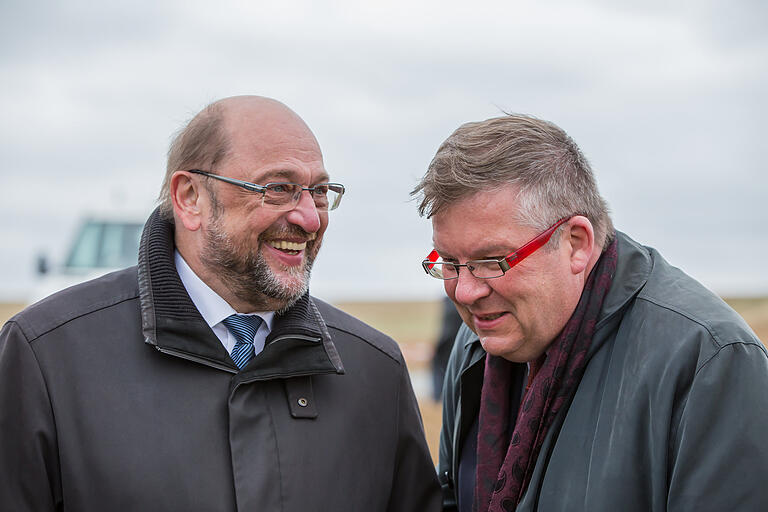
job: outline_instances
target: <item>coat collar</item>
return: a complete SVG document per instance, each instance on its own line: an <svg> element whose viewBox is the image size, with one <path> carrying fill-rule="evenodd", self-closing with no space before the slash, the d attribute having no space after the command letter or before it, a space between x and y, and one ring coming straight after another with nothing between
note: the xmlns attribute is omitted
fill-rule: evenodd
<svg viewBox="0 0 768 512"><path fill-rule="evenodd" d="M613 276L611 286L604 300L602 309L599 315L595 332L587 357L591 358L602 346L607 340L612 338L612 334L620 322L626 307L640 292L647 282L653 267L653 260L649 250L632 239L624 233L617 231L615 235L617 242L617 267Z"/></svg>
<svg viewBox="0 0 768 512"><path fill-rule="evenodd" d="M635 241L625 234L617 231L615 235L618 243L617 247L618 255L617 267L612 282L611 287L604 301L599 322L603 322L625 307L627 303L635 297L646 284L653 266L653 262L649 250Z"/></svg>
<svg viewBox="0 0 768 512"><path fill-rule="evenodd" d="M161 352L233 373L238 373L242 381L260 380L321 373L344 373L343 365L323 319L308 293L286 312L275 317L273 328L266 341L265 348L240 372L218 339L197 310L177 274L173 259L174 245L174 225L163 218L158 209L150 215L142 234L139 253L138 273L142 326L145 342Z"/></svg>

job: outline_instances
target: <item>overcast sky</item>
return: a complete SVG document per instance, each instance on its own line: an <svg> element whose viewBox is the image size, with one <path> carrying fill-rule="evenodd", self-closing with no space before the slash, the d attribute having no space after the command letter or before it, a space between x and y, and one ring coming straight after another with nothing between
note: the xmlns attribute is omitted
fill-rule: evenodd
<svg viewBox="0 0 768 512"><path fill-rule="evenodd" d="M721 294L768 294L768 227L765 118L768 111L768 4L760 1L635 1L527 2L504 1L448 2L390 1L377 6L355 1L205 2L189 1L67 2L2 0L0 8L0 297L22 298L35 286L34 259L41 252L60 258L82 214L113 209L147 214L153 207L165 165L165 154L171 135L208 101L237 94L261 94L281 100L306 119L322 146L328 171L349 190L340 209L335 212L313 278L312 292L328 299L437 297L442 287L423 273L418 264L431 247L431 223L418 217L408 195L441 143L461 123L497 116L503 111L528 113L555 122L573 136L591 162L618 229L662 252L666 258Z"/></svg>

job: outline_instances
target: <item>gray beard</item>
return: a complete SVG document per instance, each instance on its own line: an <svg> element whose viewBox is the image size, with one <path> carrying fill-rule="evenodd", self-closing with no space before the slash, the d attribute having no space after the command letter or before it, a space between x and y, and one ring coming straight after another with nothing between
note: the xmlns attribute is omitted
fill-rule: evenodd
<svg viewBox="0 0 768 512"><path fill-rule="evenodd" d="M238 299L251 305L257 311L275 311L279 314L284 312L296 303L308 290L311 269L319 247L315 247L315 241L308 242L305 251L305 264L301 267L290 267L285 271L292 276L299 278L298 283L288 284L282 282L269 266L257 248L239 247L222 228L219 216L214 215L201 255L201 262L221 280ZM295 229L279 230L280 234L298 234L306 238L308 234L296 226ZM266 231L259 236L259 242L264 243ZM269 236L274 237L274 229Z"/></svg>

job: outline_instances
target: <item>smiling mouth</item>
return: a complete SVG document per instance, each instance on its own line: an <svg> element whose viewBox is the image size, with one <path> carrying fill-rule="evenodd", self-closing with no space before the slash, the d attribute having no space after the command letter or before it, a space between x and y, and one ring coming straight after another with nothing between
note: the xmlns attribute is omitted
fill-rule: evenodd
<svg viewBox="0 0 768 512"><path fill-rule="evenodd" d="M267 241L267 244L276 249L291 255L295 255L302 251L306 248L308 241L314 240L316 236L314 233L311 233L309 239L300 242L285 240L271 240Z"/></svg>
<svg viewBox="0 0 768 512"><path fill-rule="evenodd" d="M495 320L505 314L502 312L503 313L499 313L484 315L475 314L476 318L477 318L482 321L488 321Z"/></svg>

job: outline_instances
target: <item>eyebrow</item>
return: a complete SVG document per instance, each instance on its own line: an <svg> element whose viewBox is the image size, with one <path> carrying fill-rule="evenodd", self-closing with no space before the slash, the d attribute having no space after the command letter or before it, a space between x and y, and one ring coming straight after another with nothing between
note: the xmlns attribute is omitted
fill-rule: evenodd
<svg viewBox="0 0 768 512"><path fill-rule="evenodd" d="M263 181L264 183L273 182L276 180L282 180L288 182L293 182L297 173L297 171L284 169L269 171L261 177L260 177L258 181ZM313 180L314 183L323 183L328 182L330 178L325 172L318 176L317 180Z"/></svg>
<svg viewBox="0 0 768 512"><path fill-rule="evenodd" d="M441 259L448 260L454 260L457 259L450 255L445 253L436 247L434 247L434 249L438 254Z"/></svg>
<svg viewBox="0 0 768 512"><path fill-rule="evenodd" d="M480 250L475 250L467 259L471 260L494 259L499 259L507 256L518 249L509 249L508 246L494 245L483 248ZM446 259L456 260L459 259L450 254L442 252L437 246L433 247L437 251L441 258ZM490 255L494 255L493 259Z"/></svg>

